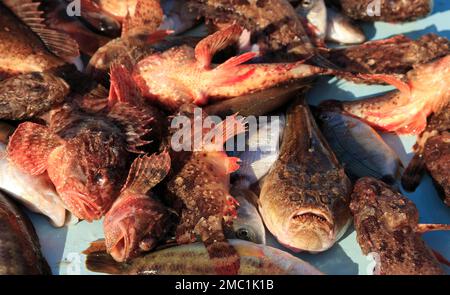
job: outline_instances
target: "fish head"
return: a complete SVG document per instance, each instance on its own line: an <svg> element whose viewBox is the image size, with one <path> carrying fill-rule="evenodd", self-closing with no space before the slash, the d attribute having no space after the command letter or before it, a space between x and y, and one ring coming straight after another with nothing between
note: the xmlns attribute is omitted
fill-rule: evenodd
<svg viewBox="0 0 450 295"><path fill-rule="evenodd" d="M86 135L70 140L63 145L55 149L51 154L48 161L48 173L59 194L70 211L79 218L91 221L101 218L111 206L118 194L123 180L123 171L126 166L126 159L120 159L120 152L116 147L112 147L99 143L99 139L93 135Z"/></svg>
<svg viewBox="0 0 450 295"><path fill-rule="evenodd" d="M353 23L351 19L342 14L333 8L328 8L327 13L327 29L326 36L328 40L342 44L358 44L362 43L366 41L366 37L363 31L357 25Z"/></svg>
<svg viewBox="0 0 450 295"><path fill-rule="evenodd" d="M324 0L302 0L296 9L297 13L307 19L309 23L313 25L317 29L318 37L324 37L327 29L327 9Z"/></svg>
<svg viewBox="0 0 450 295"><path fill-rule="evenodd" d="M110 12L103 6L98 4L97 1L89 0L83 0L81 4L81 19L92 28L101 33L110 37L114 38L120 36L121 30L121 25L119 17L116 16ZM126 3L128 1L121 1Z"/></svg>

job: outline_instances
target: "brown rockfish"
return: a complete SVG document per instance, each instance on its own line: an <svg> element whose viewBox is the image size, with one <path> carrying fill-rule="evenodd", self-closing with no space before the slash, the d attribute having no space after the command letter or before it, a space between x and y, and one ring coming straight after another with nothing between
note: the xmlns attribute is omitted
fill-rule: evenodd
<svg viewBox="0 0 450 295"><path fill-rule="evenodd" d="M140 148L149 143L145 138L147 136L158 143L158 133L161 127L160 119L161 113L155 108L142 102L138 103L138 92L132 89L131 79L123 66L115 66L111 73L112 81L107 111L98 113L89 113L79 109L75 103L71 104L67 103L62 106L51 111L47 126L29 122L21 123L9 140L8 155L10 160L26 173L33 175L38 175L47 172L58 193L69 210L77 217L89 221L98 219L104 215L117 197L125 177L130 153L141 153ZM125 89L118 85L127 85ZM149 129L153 123L155 128Z"/></svg>
<svg viewBox="0 0 450 295"><path fill-rule="evenodd" d="M450 55L448 55L429 63L415 66L414 69L407 73L407 83L392 76L372 74L367 76L393 85L400 89L380 96L354 101L336 102L325 102L322 106L331 108L335 107L339 108L351 115L359 118L366 122L378 130L389 132L395 132L401 134L419 134L425 129L427 122L427 118L433 113L438 112L450 101L450 89L447 87L450 82ZM364 74L359 77L366 77Z"/></svg>
<svg viewBox="0 0 450 295"><path fill-rule="evenodd" d="M358 243L365 255L373 254L376 261L375 274L394 275L421 275L426 274L430 275L445 274L432 251L427 246L421 237L421 233L432 230L448 230L450 226L446 225L418 224L419 218L419 213L414 203L381 181L370 177L358 179L354 188L350 207L353 214Z"/></svg>
<svg viewBox="0 0 450 295"><path fill-rule="evenodd" d="M51 270L41 252L39 240L31 222L25 214L10 200L2 193L0 193L0 275L51 275Z"/></svg>
<svg viewBox="0 0 450 295"><path fill-rule="evenodd" d="M176 239L179 244L191 243L196 241L198 235L205 244L211 259L215 261L217 274L236 274L239 269L239 258L234 248L227 243L224 233L224 223L231 223L236 214L236 201L229 192L230 186L229 175L239 168L238 159L227 155L223 150L223 144L231 137L244 131L244 126L242 122L233 116L215 126L207 126L205 113L198 114L195 110L201 110L194 105L188 104L182 106L176 118L184 118L186 122L179 122L189 127L190 135L193 139L193 144L188 146L189 142L178 142L177 137L178 132L184 132L180 129L170 137L171 147L172 169L169 175L166 187L169 194L179 205L181 213L180 221L176 231ZM188 147L178 151L179 147ZM207 138L214 133L214 138ZM188 140L185 136L182 141ZM198 123L202 124L199 128Z"/></svg>
<svg viewBox="0 0 450 295"><path fill-rule="evenodd" d="M267 228L278 240L281 244L295 251L321 252L330 248L345 232L351 221L349 206L351 189L351 183L328 144L319 130L303 97L298 97L288 111L279 157L266 176L262 185L259 201L261 215Z"/></svg>
<svg viewBox="0 0 450 295"><path fill-rule="evenodd" d="M333 70L308 65L301 61L292 63L252 64L242 64L255 57L256 53L250 52L231 58L219 65L212 64L212 59L215 53L237 41L242 31L240 25L232 25L207 37L198 43L195 49L189 46L174 47L162 53L157 53L149 56L138 63L134 71L134 77L144 95L169 109L173 110L185 103L194 103L198 105L205 105L210 98L221 99L226 99L269 88L288 81L301 79L321 74L332 74Z"/></svg>

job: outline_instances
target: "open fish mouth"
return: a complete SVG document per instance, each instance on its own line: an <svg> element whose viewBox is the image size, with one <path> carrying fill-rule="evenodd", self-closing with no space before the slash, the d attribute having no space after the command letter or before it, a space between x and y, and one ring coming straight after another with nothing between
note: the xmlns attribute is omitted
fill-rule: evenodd
<svg viewBox="0 0 450 295"><path fill-rule="evenodd" d="M304 210L293 213L286 223L284 239L280 239L280 242L290 249L297 252L300 251L308 251L314 253L323 251L331 247L336 240L335 234L334 223L331 218L322 212L315 210Z"/></svg>

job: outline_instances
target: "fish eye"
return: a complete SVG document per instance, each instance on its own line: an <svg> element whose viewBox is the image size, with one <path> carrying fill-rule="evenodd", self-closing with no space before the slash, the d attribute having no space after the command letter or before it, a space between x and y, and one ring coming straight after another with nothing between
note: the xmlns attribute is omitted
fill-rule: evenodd
<svg viewBox="0 0 450 295"><path fill-rule="evenodd" d="M244 228L239 228L236 233L236 237L239 239L245 240L248 241L254 241L254 236L248 229Z"/></svg>
<svg viewBox="0 0 450 295"><path fill-rule="evenodd" d="M312 0L303 0L302 2L302 6L307 8L311 6L312 4Z"/></svg>
<svg viewBox="0 0 450 295"><path fill-rule="evenodd" d="M101 172L97 172L94 176L94 182L99 185L101 186L105 184L105 179L102 173Z"/></svg>

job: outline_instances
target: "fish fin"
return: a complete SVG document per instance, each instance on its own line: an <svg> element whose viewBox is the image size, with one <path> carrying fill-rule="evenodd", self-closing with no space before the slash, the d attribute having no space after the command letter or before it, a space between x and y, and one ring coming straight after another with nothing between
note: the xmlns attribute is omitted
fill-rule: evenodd
<svg viewBox="0 0 450 295"><path fill-rule="evenodd" d="M232 57L217 67L216 69L222 69L224 70L235 67L252 59L258 56L258 53L254 52L248 52L238 56Z"/></svg>
<svg viewBox="0 0 450 295"><path fill-rule="evenodd" d="M152 32L156 31L163 21L164 13L159 0L137 0L134 14L132 16L129 10L122 26L122 36L131 35L137 34L143 30L148 32Z"/></svg>
<svg viewBox="0 0 450 295"><path fill-rule="evenodd" d="M60 138L49 131L48 127L30 122L26 122L19 125L19 126L11 137L8 146L7 151L9 159L18 167L25 172L31 175L39 175L47 171L48 159L52 151L61 144Z"/></svg>
<svg viewBox="0 0 450 295"><path fill-rule="evenodd" d="M92 253L106 251L106 248L105 239L100 239L90 243L89 247L82 252L83 254L87 255Z"/></svg>
<svg viewBox="0 0 450 295"><path fill-rule="evenodd" d="M230 174L239 170L240 166L239 164L240 160L239 158L235 157L228 157L226 158L227 166L227 174Z"/></svg>
<svg viewBox="0 0 450 295"><path fill-rule="evenodd" d="M447 266L450 267L450 261L447 260L442 254L437 251L432 249L432 251L438 262Z"/></svg>
<svg viewBox="0 0 450 295"><path fill-rule="evenodd" d="M168 36L174 33L174 31L168 30L157 30L148 36L147 40L146 40L148 44L154 44L164 39Z"/></svg>
<svg viewBox="0 0 450 295"><path fill-rule="evenodd" d="M131 166L127 180L122 190L122 191L129 190L140 193L146 194L155 186L164 179L170 170L171 160L168 152L166 151L161 153L148 156L144 155L135 159Z"/></svg>
<svg viewBox="0 0 450 295"><path fill-rule="evenodd" d="M411 85L392 75L380 74L358 74L358 77L363 79L374 80L378 80L393 86L395 87L401 92L405 94L409 97L411 97Z"/></svg>
<svg viewBox="0 0 450 295"><path fill-rule="evenodd" d="M108 99L108 105L111 107L118 102L125 102L136 105L141 98L139 91L132 77L131 71L123 65L118 63L112 63L110 70L110 91Z"/></svg>
<svg viewBox="0 0 450 295"><path fill-rule="evenodd" d="M45 20L43 16L44 12L39 9L42 1L24 0L19 0L14 2L14 5L7 5L30 29L38 35L49 51L67 61L71 62L80 55L78 43L68 35L49 28L45 23Z"/></svg>
<svg viewBox="0 0 450 295"><path fill-rule="evenodd" d="M124 264L115 261L110 255L105 252L107 251L102 251L100 252L88 253L86 260L86 266L88 270L95 272L105 273L112 274L120 274L124 269Z"/></svg>
<svg viewBox="0 0 450 295"><path fill-rule="evenodd" d="M421 234L432 231L450 231L450 224L418 224L415 230L415 232Z"/></svg>
<svg viewBox="0 0 450 295"><path fill-rule="evenodd" d="M109 91L105 87L99 84L87 94L81 97L81 99L75 101L80 108L82 110L89 113L98 113L103 111L108 108L108 101Z"/></svg>
<svg viewBox="0 0 450 295"><path fill-rule="evenodd" d="M246 125L244 117L238 118L237 114L233 115L226 118L226 119L215 125L209 134L214 135L214 142L212 142L212 138L208 136L205 137L202 145L202 149L207 150L222 150L224 144L228 140L237 135L246 131Z"/></svg>
<svg viewBox="0 0 450 295"><path fill-rule="evenodd" d="M233 24L224 29L217 32L203 39L199 42L195 48L195 56L197 61L201 66L202 68L209 69L212 61L213 56L219 51L225 48L229 45L238 41L243 29L242 27L236 24Z"/></svg>

